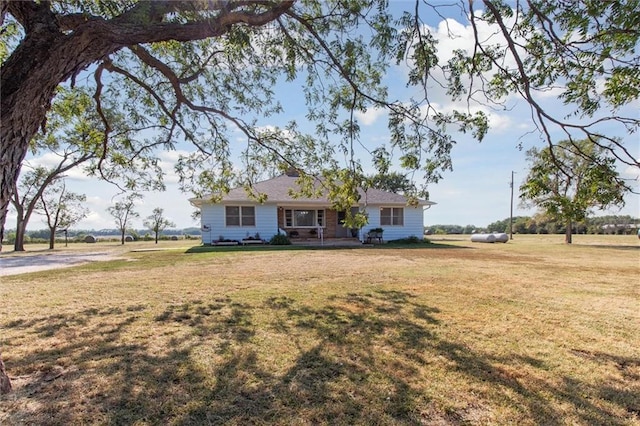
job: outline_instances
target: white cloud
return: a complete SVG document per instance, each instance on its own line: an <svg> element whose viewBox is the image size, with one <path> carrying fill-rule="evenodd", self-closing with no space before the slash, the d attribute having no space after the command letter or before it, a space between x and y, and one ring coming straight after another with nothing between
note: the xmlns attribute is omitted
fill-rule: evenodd
<svg viewBox="0 0 640 426"><path fill-rule="evenodd" d="M378 118L386 114L386 110L377 108L370 108L365 112L356 111L355 114L356 118L366 126L369 126L375 123Z"/></svg>
<svg viewBox="0 0 640 426"><path fill-rule="evenodd" d="M85 219L77 226L75 228L80 229L95 230L116 228L115 227L114 219L105 212L101 212L91 211Z"/></svg>
<svg viewBox="0 0 640 426"><path fill-rule="evenodd" d="M638 182L640 182L640 167L631 165L629 165L623 170L622 175L627 178L633 179ZM636 161L640 162L640 158L639 157Z"/></svg>
<svg viewBox="0 0 640 426"><path fill-rule="evenodd" d="M508 130L514 126L513 120L508 115L500 114L493 112L488 112L488 119L490 128L492 132L502 133ZM522 122L518 125L521 126Z"/></svg>
<svg viewBox="0 0 640 426"><path fill-rule="evenodd" d="M555 87L550 88L543 90L538 90L534 93L536 93L536 97L542 99L549 99L547 98L559 99L560 95L564 92L564 87L557 86Z"/></svg>
<svg viewBox="0 0 640 426"><path fill-rule="evenodd" d="M432 119L435 111L447 114L456 111L465 111L473 115L479 112L483 112L487 117L491 133L504 133L516 127L519 129L528 128L529 126L527 122L515 123L508 113L500 113L488 106L477 104L470 106L462 101L452 102L447 103L446 105L442 105L436 102L432 102L430 106L425 106L421 107L421 115L424 117L428 112Z"/></svg>
<svg viewBox="0 0 640 426"><path fill-rule="evenodd" d="M181 156L187 156L191 153L185 150L175 150L171 151L164 151L160 152L158 156L159 160L159 165L164 173L164 180L165 184L174 184L179 182L179 177L175 171L175 166Z"/></svg>
<svg viewBox="0 0 640 426"><path fill-rule="evenodd" d="M175 222L178 228L193 226L194 223L190 216L192 209L188 201L189 195L181 192L176 184L168 184L165 192L147 192L143 193L144 198L135 201L135 211L139 213L139 217L131 220L131 227L138 229L143 228L143 222L152 212L155 207L163 208L165 217ZM115 227L114 218L106 211L109 207L114 205L116 201L121 200L123 195L113 186L103 182L94 181L85 205L90 211L89 215L74 228L79 229L93 229L97 230L106 228L110 229ZM86 184L76 183L72 190L79 193L87 192ZM35 220L29 230L38 229L42 226Z"/></svg>
<svg viewBox="0 0 640 426"><path fill-rule="evenodd" d="M429 33L436 41L438 64L444 67L454 56L454 51L461 50L469 54L473 53L477 33L477 38L482 41L484 45L491 45L506 52L500 66L507 69L515 69L517 65L513 55L506 49L507 45L499 27L495 24L490 24L480 19L476 20L475 30L468 20L461 22L455 19L450 18L440 20L436 26L425 25L421 28L424 33ZM434 80L428 88L430 101L434 104L452 105L451 97L446 93L444 73L437 69L432 69L431 73ZM562 90L561 86L551 89L534 93L535 97L546 98L557 97ZM476 100L470 98L469 102L472 107L484 101L478 91L480 89L477 78L474 87ZM500 101L510 103L519 99L519 95L512 93ZM459 110L467 108L467 99L465 98L455 103L455 108ZM509 28L515 23L516 15L514 11L514 16L505 20L505 25ZM413 64L409 62L400 69L406 75ZM518 54L525 59L528 53L522 48L518 46ZM471 81L466 78L462 83L469 87ZM488 73L483 76L489 81L492 73ZM482 11L476 11L477 16Z"/></svg>
<svg viewBox="0 0 640 426"><path fill-rule="evenodd" d="M53 168L58 166L62 160L61 156L53 152L48 152L38 157L33 157L25 161L23 169L39 167ZM86 175L81 166L77 166L64 173L67 179L82 180L87 180L92 179Z"/></svg>

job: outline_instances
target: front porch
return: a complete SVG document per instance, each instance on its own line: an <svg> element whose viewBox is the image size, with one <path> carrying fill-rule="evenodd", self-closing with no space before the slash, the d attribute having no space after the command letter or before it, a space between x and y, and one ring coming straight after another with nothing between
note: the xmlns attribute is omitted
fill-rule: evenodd
<svg viewBox="0 0 640 426"><path fill-rule="evenodd" d="M330 240L358 240L359 230L348 228L343 225L345 218L345 213L329 208L307 208L284 206L279 206L277 219L278 223L278 228L290 238L292 242L319 240L323 237L325 241ZM356 206L351 213L356 214L358 210Z"/></svg>

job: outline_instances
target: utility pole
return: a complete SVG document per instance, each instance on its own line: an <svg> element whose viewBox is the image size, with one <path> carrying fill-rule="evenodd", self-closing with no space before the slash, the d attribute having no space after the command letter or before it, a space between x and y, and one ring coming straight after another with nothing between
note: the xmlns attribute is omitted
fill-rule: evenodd
<svg viewBox="0 0 640 426"><path fill-rule="evenodd" d="M515 172L513 170L511 173L511 180L510 185L511 191L510 212L509 232L511 241L513 238L513 206L514 184L514 176Z"/></svg>

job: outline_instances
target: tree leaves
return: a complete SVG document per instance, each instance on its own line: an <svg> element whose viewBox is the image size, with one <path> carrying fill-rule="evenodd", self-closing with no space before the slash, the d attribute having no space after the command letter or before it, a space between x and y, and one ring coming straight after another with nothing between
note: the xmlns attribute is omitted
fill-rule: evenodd
<svg viewBox="0 0 640 426"><path fill-rule="evenodd" d="M526 153L531 166L526 180L520 188L521 193L520 198L539 207L552 218L570 223L584 220L592 208L606 209L611 206L624 206L624 193L630 189L621 181L615 168L615 160L607 156L607 152L592 141L587 140L575 141L563 140L551 148L532 149Z"/></svg>

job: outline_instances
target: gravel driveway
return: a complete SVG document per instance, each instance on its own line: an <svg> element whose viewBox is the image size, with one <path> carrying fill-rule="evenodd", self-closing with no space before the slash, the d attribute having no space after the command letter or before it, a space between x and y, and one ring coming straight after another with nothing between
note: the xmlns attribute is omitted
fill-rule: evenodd
<svg viewBox="0 0 640 426"><path fill-rule="evenodd" d="M0 256L0 276L6 276L38 271L62 268L83 264L95 261L103 261L112 260L116 258L113 252L105 251L104 252L66 253L57 253L35 254L30 253L18 254L14 253Z"/></svg>

